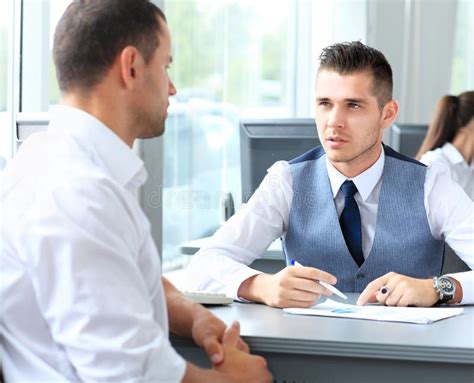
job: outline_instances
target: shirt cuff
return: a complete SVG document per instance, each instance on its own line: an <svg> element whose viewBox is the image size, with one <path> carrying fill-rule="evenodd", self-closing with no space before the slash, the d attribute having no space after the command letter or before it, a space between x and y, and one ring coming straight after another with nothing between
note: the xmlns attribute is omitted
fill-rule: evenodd
<svg viewBox="0 0 474 383"><path fill-rule="evenodd" d="M465 271L467 272L455 273L447 274L447 276L451 277L457 280L461 284L463 292L463 296L460 304L474 304L474 271Z"/></svg>
<svg viewBox="0 0 474 383"><path fill-rule="evenodd" d="M233 298L235 300L242 302L251 302L237 295L239 287L244 281L251 277L262 273L262 272L245 266L245 268L236 273L232 277L232 281L227 285L226 290L226 295Z"/></svg>

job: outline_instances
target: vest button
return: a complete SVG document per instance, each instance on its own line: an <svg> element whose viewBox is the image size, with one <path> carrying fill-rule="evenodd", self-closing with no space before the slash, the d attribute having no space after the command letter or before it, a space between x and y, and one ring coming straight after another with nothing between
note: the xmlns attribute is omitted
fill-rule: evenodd
<svg viewBox="0 0 474 383"><path fill-rule="evenodd" d="M365 278L365 274L363 273L358 273L357 275L356 273L356 277L357 279L361 279Z"/></svg>

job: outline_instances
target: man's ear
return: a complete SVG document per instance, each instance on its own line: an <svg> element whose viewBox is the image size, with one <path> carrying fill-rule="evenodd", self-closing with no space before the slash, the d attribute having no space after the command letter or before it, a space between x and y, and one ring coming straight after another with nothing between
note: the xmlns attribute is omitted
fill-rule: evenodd
<svg viewBox="0 0 474 383"><path fill-rule="evenodd" d="M126 46L122 51L119 57L120 67L120 72L121 78L125 87L129 89L135 89L139 73L143 64L143 59L141 55L134 46Z"/></svg>
<svg viewBox="0 0 474 383"><path fill-rule="evenodd" d="M382 125L384 129L391 126L395 120L398 114L399 106L397 101L393 99L392 98L384 107L382 113Z"/></svg>

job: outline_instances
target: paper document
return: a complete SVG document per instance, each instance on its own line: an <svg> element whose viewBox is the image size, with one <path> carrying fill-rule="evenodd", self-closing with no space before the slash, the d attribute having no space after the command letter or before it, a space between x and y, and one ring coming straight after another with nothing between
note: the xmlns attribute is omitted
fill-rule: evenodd
<svg viewBox="0 0 474 383"><path fill-rule="evenodd" d="M403 322L421 324L428 324L443 319L463 314L464 309L455 307L438 308L400 307L391 307L380 305L359 306L350 304L340 303L330 299L306 309L298 308L289 308L283 309L285 313L301 315L325 316L384 321Z"/></svg>

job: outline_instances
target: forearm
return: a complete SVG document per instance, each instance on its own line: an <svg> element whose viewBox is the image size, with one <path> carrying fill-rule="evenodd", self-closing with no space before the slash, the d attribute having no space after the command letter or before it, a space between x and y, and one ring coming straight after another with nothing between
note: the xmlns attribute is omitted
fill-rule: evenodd
<svg viewBox="0 0 474 383"><path fill-rule="evenodd" d="M254 258L244 260L239 258L236 254L225 249L223 245L219 245L219 252L215 249L203 249L192 257L191 261L186 270L186 274L187 288L191 290L208 290L218 293L223 293L233 298L238 296L237 292L239 287L244 280L260 272L247 266L248 262L252 262ZM235 246L231 246L235 251Z"/></svg>
<svg viewBox="0 0 474 383"><path fill-rule="evenodd" d="M164 277L162 277L163 284L165 291L166 301L168 313L170 330L173 333L178 335L190 337L194 319L199 315L207 311L203 306L199 304L186 299L182 293L170 282Z"/></svg>

